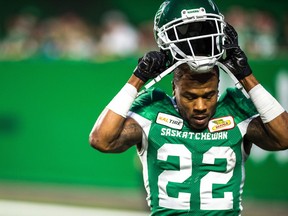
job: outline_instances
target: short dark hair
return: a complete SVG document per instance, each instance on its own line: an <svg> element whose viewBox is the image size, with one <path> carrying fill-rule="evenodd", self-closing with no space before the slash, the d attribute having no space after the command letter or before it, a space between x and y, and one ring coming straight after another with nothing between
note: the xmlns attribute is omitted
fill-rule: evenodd
<svg viewBox="0 0 288 216"><path fill-rule="evenodd" d="M219 80L219 68L216 64L210 71L203 73L196 72L192 70L191 69L188 64L184 63L177 67L174 71L173 81L174 83L180 80L184 75L189 77L192 81L192 79L196 79L202 82L211 78L211 77L216 75Z"/></svg>

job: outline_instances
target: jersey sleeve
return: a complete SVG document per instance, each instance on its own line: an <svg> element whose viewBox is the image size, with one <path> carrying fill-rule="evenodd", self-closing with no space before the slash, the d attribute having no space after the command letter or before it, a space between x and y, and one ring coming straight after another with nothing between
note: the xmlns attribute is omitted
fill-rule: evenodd
<svg viewBox="0 0 288 216"><path fill-rule="evenodd" d="M141 127L144 133L143 132L142 143L142 147L138 152L139 155L143 154L148 145L148 135L152 124L155 120L157 117L159 111L163 109L163 104L167 103L169 97L162 91L160 89L156 89L152 88L154 89L149 89L137 97L133 103L128 114L129 117L134 119Z"/></svg>
<svg viewBox="0 0 288 216"><path fill-rule="evenodd" d="M149 89L137 97L132 105L130 109L131 112L136 113L141 116L147 119L151 120L155 119L155 117L162 108L163 101L165 105L165 102L167 97L166 93L159 89L151 88L153 89Z"/></svg>
<svg viewBox="0 0 288 216"><path fill-rule="evenodd" d="M221 106L225 105L229 112L234 114L235 120L236 122L240 122L246 119L250 118L254 116L255 117L259 115L257 110L254 105L251 99L246 98L240 90L236 88L228 88L224 94L220 98L218 103L219 105L217 109L221 109Z"/></svg>

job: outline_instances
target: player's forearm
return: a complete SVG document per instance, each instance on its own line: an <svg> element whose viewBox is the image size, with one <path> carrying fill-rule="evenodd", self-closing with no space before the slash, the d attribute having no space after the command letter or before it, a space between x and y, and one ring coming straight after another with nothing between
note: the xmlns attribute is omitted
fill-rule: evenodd
<svg viewBox="0 0 288 216"><path fill-rule="evenodd" d="M141 88L143 86L144 82L137 78L136 76L132 75L128 81L124 86L106 107L98 118L89 136L89 141L92 147L100 151L105 152L120 152L125 150L131 146L130 138L126 136L126 134L122 132L127 130L125 125L127 114L133 102L136 97L138 92Z"/></svg>
<svg viewBox="0 0 288 216"><path fill-rule="evenodd" d="M241 80L240 81L240 82L247 92L248 92L254 87L260 83L258 81L253 74L250 74L250 75Z"/></svg>
<svg viewBox="0 0 288 216"><path fill-rule="evenodd" d="M283 150L288 149L288 114L286 111L282 113L274 119L269 122L266 123L265 126L267 130L267 131L274 142L273 143L273 150Z"/></svg>
<svg viewBox="0 0 288 216"><path fill-rule="evenodd" d="M111 150L113 143L118 138L120 133L123 128L123 123L124 125L125 118L121 116L106 108L105 108L101 114L98 118L89 136L89 141L92 147L100 151L104 152L108 152Z"/></svg>
<svg viewBox="0 0 288 216"><path fill-rule="evenodd" d="M141 143L142 135L142 128L133 120L126 117L132 104L136 98L140 90L147 81L154 78L166 69L166 56L164 53L157 51L150 51L140 58L136 67L132 75L127 82L117 94L110 102L101 114L95 124L89 136L90 145L97 149L104 152L120 152L124 151L133 145Z"/></svg>
<svg viewBox="0 0 288 216"><path fill-rule="evenodd" d="M133 74L132 75L127 82L128 83L134 86L138 92L139 92L142 87L143 87L145 83Z"/></svg>
<svg viewBox="0 0 288 216"><path fill-rule="evenodd" d="M265 124L267 134L271 137L274 143L275 150L286 149L288 148L288 117L287 113L277 100L257 81L253 74L252 74L242 79L241 83L248 93L256 108L259 113L263 123Z"/></svg>

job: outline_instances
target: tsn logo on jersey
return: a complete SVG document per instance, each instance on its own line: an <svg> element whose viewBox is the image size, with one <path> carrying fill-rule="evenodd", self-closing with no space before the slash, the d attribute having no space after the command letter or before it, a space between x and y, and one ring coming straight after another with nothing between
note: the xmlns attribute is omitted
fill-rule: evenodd
<svg viewBox="0 0 288 216"><path fill-rule="evenodd" d="M234 128L235 125L234 120L232 116L227 116L225 117L224 117L213 119L210 120L208 126L210 132L215 132L224 130L228 130Z"/></svg>
<svg viewBox="0 0 288 216"><path fill-rule="evenodd" d="M163 113L159 112L157 116L156 123L167 126L171 128L177 129L181 129L183 126L183 120L179 118L168 114Z"/></svg>

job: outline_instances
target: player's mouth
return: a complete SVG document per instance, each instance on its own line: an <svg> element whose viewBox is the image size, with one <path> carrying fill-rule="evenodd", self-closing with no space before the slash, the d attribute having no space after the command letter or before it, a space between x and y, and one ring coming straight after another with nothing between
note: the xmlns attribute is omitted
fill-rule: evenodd
<svg viewBox="0 0 288 216"><path fill-rule="evenodd" d="M201 128L205 126L206 126L209 117L206 115L195 115L191 117L191 121L192 121L194 126L197 126L197 128Z"/></svg>

